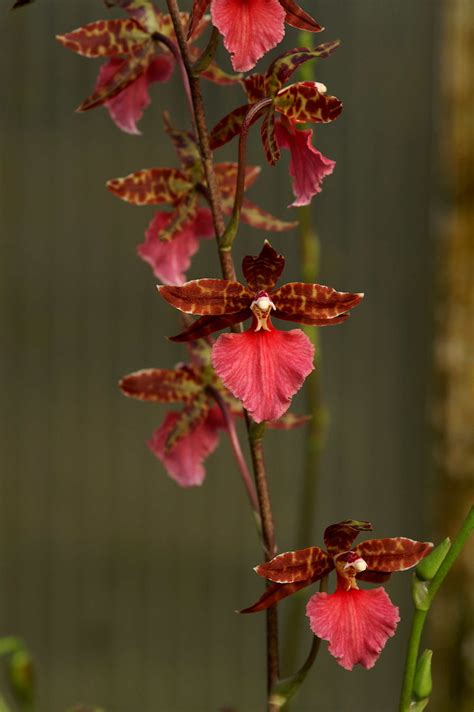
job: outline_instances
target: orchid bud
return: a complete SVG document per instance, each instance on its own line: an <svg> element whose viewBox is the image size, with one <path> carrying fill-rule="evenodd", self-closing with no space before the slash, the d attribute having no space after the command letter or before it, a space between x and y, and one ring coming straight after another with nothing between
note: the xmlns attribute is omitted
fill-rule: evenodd
<svg viewBox="0 0 474 712"><path fill-rule="evenodd" d="M431 581L437 573L444 559L450 548L451 544L449 537L447 537L428 554L419 564L416 569L416 574L417 578L423 581Z"/></svg>
<svg viewBox="0 0 474 712"><path fill-rule="evenodd" d="M413 693L418 700L425 700L432 694L432 679L431 670L432 650L426 649L420 657L417 665L413 687Z"/></svg>

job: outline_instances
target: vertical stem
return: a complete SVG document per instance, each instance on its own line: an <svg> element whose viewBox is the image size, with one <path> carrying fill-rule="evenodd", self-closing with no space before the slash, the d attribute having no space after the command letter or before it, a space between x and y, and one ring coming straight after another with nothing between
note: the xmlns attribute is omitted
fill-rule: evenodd
<svg viewBox="0 0 474 712"><path fill-rule="evenodd" d="M276 549L274 525L264 459L263 446L263 436L266 425L252 423L249 430L252 458L258 497L260 502L265 553L265 559L270 560L276 553ZM267 608L266 615L267 643L267 687L269 695L279 676L279 657L277 605ZM270 702L268 708L269 712L275 712L279 708Z"/></svg>
<svg viewBox="0 0 474 712"><path fill-rule="evenodd" d="M176 0L167 0L167 4L186 71L188 76L200 148L209 194L209 200L218 247L219 256L223 277L230 280L235 280L235 272L232 257L229 251L221 248L220 239L226 230L222 210L221 201L214 170L212 155L206 121L203 98L201 93L199 77L194 74L192 61L189 53L178 5Z"/></svg>
<svg viewBox="0 0 474 712"><path fill-rule="evenodd" d="M428 611L416 610L414 614L410 636L408 644L408 650L405 665L403 682L400 703L399 712L409 712L412 699L412 692L417 663L418 658L418 654L423 628Z"/></svg>
<svg viewBox="0 0 474 712"><path fill-rule="evenodd" d="M225 228L220 197L215 176L203 101L199 79L193 72L193 68L187 45L177 0L167 0L167 4L174 28L180 50L189 80L200 149L207 182L209 202L213 218L222 273L224 279L235 280L235 271L231 249L222 246L222 238ZM250 424L250 418L246 412L246 420L258 499L262 523L265 556L269 559L276 551L272 510L264 461L262 441L264 426ZM273 607L267 611L267 677L268 691L277 682L279 673L278 630L277 609ZM278 708L269 701L268 712L277 712Z"/></svg>

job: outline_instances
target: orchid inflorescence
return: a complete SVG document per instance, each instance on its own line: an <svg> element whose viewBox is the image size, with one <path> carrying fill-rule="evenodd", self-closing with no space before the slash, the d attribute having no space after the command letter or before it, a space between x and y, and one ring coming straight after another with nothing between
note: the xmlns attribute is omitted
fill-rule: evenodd
<svg viewBox="0 0 474 712"><path fill-rule="evenodd" d="M80 104L79 112L104 106L117 127L128 134L140 134L137 124L150 101L150 85L168 81L178 63L191 109L192 128L176 129L168 112L164 113L165 130L176 151L180 167L147 167L108 181L107 188L120 199L137 206L158 206L137 251L159 280L158 291L163 300L184 314L184 329L170 341L187 344L188 360L172 369L145 368L122 378L120 388L127 396L154 403L179 404L180 410L169 410L161 426L153 434L147 445L181 487L201 485L205 477L204 460L216 449L220 430L228 430L235 445L234 421L246 418L257 489L249 491L261 526L266 562L256 567L256 572L270 583L259 600L242 613L272 610L280 600L336 571L337 585L335 593L316 592L307 603L307 615L314 635L329 642L329 651L348 671L356 664L372 668L388 638L394 634L400 615L383 588L359 589L358 582L379 583L386 582L392 573L416 566L433 545L401 537L369 540L351 547L358 533L372 528L368 522L347 520L328 527L324 534L326 549L315 547L275 555L272 516L261 449L262 424L286 430L304 424L309 417L288 412L292 399L314 367L315 345L302 329L280 330L274 326L273 319L315 327L343 324L364 296L361 292L339 291L325 285L295 281L277 286L286 261L265 239L258 255L248 254L241 263L245 284L236 280L231 251L238 223L229 234L228 226L236 219L262 231L284 232L298 224L276 217L244 197L262 169L246 164L245 143L247 132L258 120L266 162L275 166L283 149L289 150L294 206L308 206L336 165L313 146L313 130L305 125L332 123L342 112L342 102L318 81L289 81L304 63L329 57L339 46L338 40L287 50L272 61L265 72L245 75L266 52L280 44L287 25L315 34L324 28L293 0L194 0L191 14L181 13L175 0L166 0L170 14L161 13L150 0L106 0L105 5L123 10L125 17L98 20L58 37L59 43L85 57L104 59L93 93ZM212 131L207 131L199 86L200 76L222 86L237 85L246 93L244 102L220 119ZM202 241L216 236L224 275L188 280L186 274ZM213 163L211 153L239 135L239 162ZM268 617L269 680L272 686L279 678L275 659L275 618ZM229 52L235 75L220 69L214 56L219 34ZM195 43L213 25L209 45L203 52ZM246 464L237 451L244 477ZM233 215L223 234L224 218Z"/></svg>

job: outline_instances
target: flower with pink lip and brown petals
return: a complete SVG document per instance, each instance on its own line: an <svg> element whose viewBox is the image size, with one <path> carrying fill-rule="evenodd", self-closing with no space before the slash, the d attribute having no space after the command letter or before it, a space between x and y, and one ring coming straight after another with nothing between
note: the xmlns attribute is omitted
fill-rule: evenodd
<svg viewBox="0 0 474 712"><path fill-rule="evenodd" d="M324 536L326 550L316 547L279 554L270 561L256 567L255 572L272 583L255 604L240 612L251 613L264 610L286 597L319 580L335 569L337 577L337 587L335 593L316 593L309 600L306 610L311 628L315 635L329 642L329 651L341 666L350 671L357 663L368 669L374 666L389 637L394 636L399 618L399 609L393 605L383 587L366 590L359 589L358 581L381 583L388 580L392 573L407 570L418 564L432 549L433 543L416 541L403 537L367 540L351 549L353 543L359 532L372 530L371 523L362 521L346 520L325 529Z"/></svg>
<svg viewBox="0 0 474 712"><path fill-rule="evenodd" d="M310 203L313 196L320 192L323 179L334 171L335 162L327 158L312 145L313 129L298 129L298 124L309 122L327 123L336 119L342 111L342 103L336 97L328 95L325 85L318 82L299 82L286 87L284 85L296 69L311 59L327 57L339 46L338 40L320 45L314 49L298 48L287 51L272 62L265 74L251 74L243 80L249 103L233 110L217 123L211 134L211 146L215 149L223 145L239 134L248 111L264 99L268 100L265 106L255 114L254 121L263 116L261 127L262 141L267 161L273 166L279 159L281 149L290 150L290 172L295 200L289 207L306 205Z"/></svg>
<svg viewBox="0 0 474 712"><path fill-rule="evenodd" d="M272 326L271 317L310 325L323 326L337 324L348 318L350 310L362 300L364 294L340 292L324 285L293 282L274 289L284 266L285 261L266 240L258 257L246 256L243 261L243 272L249 287L234 281L218 279L201 279L188 282L181 286L158 286L161 296L175 307L186 313L201 315L199 319L172 340L184 342L205 336L216 331L252 318L251 329L242 333L226 333L219 337L212 350L212 363L223 383L243 405L255 421L276 420L289 408L292 398L313 368L314 347L302 330L281 331Z"/></svg>
<svg viewBox="0 0 474 712"><path fill-rule="evenodd" d="M128 13L129 17L95 21L66 34L57 36L57 40L64 46L85 57L107 59L100 69L93 93L82 102L76 111L83 112L104 105L115 124L123 131L130 134L140 134L137 123L150 103L149 88L153 83L169 81L176 63L170 51L157 41L160 36L172 41L176 40L171 17L159 12L150 0L107 0L106 5L120 7ZM241 77L227 74L220 69L214 61L202 74L204 78L219 84L237 83ZM205 28L210 20L202 20L196 28L196 38ZM189 50L193 59L199 55L199 48L190 46ZM181 12L182 22L188 22L188 14Z"/></svg>
<svg viewBox="0 0 474 712"><path fill-rule="evenodd" d="M225 419L213 396L215 392L219 394L231 418L244 415L241 406L222 385L210 366L210 344L206 339L189 344L190 361L173 369L147 368L129 374L120 379L119 386L124 395L143 401L170 405L179 404L181 409L167 412L164 421L153 433L147 444L152 453L160 460L171 478L183 487L201 486L205 476L204 460L217 448L220 431L227 427ZM281 419L268 425L275 429L293 429L307 422L309 417L288 413Z"/></svg>

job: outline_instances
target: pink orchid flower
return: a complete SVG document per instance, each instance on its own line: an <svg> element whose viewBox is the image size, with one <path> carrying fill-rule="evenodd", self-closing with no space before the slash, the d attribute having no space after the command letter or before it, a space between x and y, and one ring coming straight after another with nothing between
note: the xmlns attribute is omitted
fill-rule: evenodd
<svg viewBox="0 0 474 712"><path fill-rule="evenodd" d="M364 294L339 292L327 286L294 282L274 289L286 261L266 240L258 257L246 256L243 261L243 272L249 287L238 282L219 279L201 279L188 282L181 286L158 286L161 296L172 305L185 313L202 315L199 319L178 336L172 337L174 341L189 341L252 318L251 328L241 333L223 333L213 346L211 362L224 384L257 422L279 419L290 406L291 400L313 368L314 347L302 330L281 331L272 326L271 315L284 320L319 326L338 324L348 318L350 310L362 300Z"/></svg>
<svg viewBox="0 0 474 712"><path fill-rule="evenodd" d="M433 548L433 543L416 541L402 537L367 540L351 549L352 544L360 531L372 531L370 522L346 520L326 528L324 535L326 551L317 546L278 555L270 561L256 567L255 571L264 578L272 582L263 595L255 604L240 612L251 613L265 610L284 598L321 579L335 569L337 578L337 587L335 593L316 593L309 600L306 610L311 629L315 635L329 642L329 651L341 666L350 671L357 663L368 669L374 666L389 637L394 636L399 619L399 609L393 605L383 587L366 590L359 589L358 582L382 583L388 580L393 572L405 571L418 564Z"/></svg>
<svg viewBox="0 0 474 712"><path fill-rule="evenodd" d="M230 52L233 68L237 71L246 71L252 68L263 55L281 42L285 33L285 22L296 28L312 32L318 32L324 29L293 0L194 0L188 36L193 35L198 23L210 4L212 22L222 35L226 49Z"/></svg>

